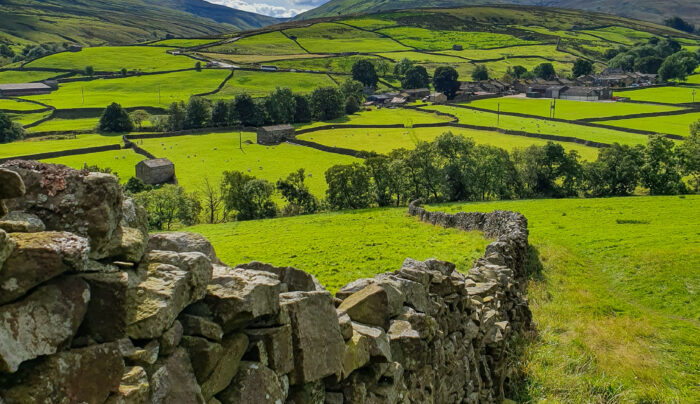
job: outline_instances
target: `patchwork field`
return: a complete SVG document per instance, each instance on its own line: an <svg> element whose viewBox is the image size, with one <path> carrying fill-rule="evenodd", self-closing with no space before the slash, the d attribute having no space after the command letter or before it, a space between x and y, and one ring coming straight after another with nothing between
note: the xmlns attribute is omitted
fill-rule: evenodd
<svg viewBox="0 0 700 404"><path fill-rule="evenodd" d="M628 119L609 121L599 121L598 123L614 126L651 131L654 131L658 133L671 134L683 136L688 136L690 132L689 128L694 123L700 121L700 112L686 114L646 118Z"/></svg>
<svg viewBox="0 0 700 404"><path fill-rule="evenodd" d="M148 44L151 46L161 46L181 48L186 48L200 46L209 44L214 43L220 41L220 39L168 39Z"/></svg>
<svg viewBox="0 0 700 404"><path fill-rule="evenodd" d="M55 118L28 129L32 132L53 132L93 130L98 126L99 118L90 118L64 119Z"/></svg>
<svg viewBox="0 0 700 404"><path fill-rule="evenodd" d="M99 47L85 48L79 52L63 52L38 59L27 64L26 67L59 69L66 70L78 70L83 71L87 66L91 66L97 71L108 71L115 72L125 68L130 71L135 70L146 72L193 68L196 61L184 55L174 56L166 53L166 49L146 46L128 46L124 47Z"/></svg>
<svg viewBox="0 0 700 404"><path fill-rule="evenodd" d="M382 125L401 124L406 127L410 127L416 124L441 123L451 121L451 118L428 112L424 112L410 109L383 108L379 109L372 108L372 109L360 112L337 119L329 121L323 121L306 124L297 125L299 129L304 129L335 124L370 125Z"/></svg>
<svg viewBox="0 0 700 404"><path fill-rule="evenodd" d="M277 61L273 64L279 68L288 69L319 71L350 74L352 69L353 64L362 59L368 59L375 62L380 58L368 56L352 56L350 57L331 57L309 58L299 58L282 61Z"/></svg>
<svg viewBox="0 0 700 404"><path fill-rule="evenodd" d="M0 145L0 158L43 153L92 147L117 144L121 144L121 138L119 135L109 136L94 134L87 134L83 135L77 135L72 138L68 137L59 139L46 138L37 138ZM95 157L90 157L96 161L100 161Z"/></svg>
<svg viewBox="0 0 700 404"><path fill-rule="evenodd" d="M687 87L656 87L652 88L648 88L628 91L618 91L614 94L620 97L628 97L632 100L636 101L653 102L675 104L679 104L696 102L700 102L700 92L697 91L697 88ZM697 92L695 96L692 93Z"/></svg>
<svg viewBox="0 0 700 404"><path fill-rule="evenodd" d="M130 178L135 175L135 165L146 157L135 153L131 148L122 150L102 152L85 155L81 155L62 157L53 159L43 160L44 163L61 164L77 169L81 169L87 165L91 166L95 165L101 168L110 168L114 174L119 176L120 182L125 183Z"/></svg>
<svg viewBox="0 0 700 404"><path fill-rule="evenodd" d="M239 70L235 72L233 76L224 86L219 92L208 97L212 99L229 99L238 94L247 93L254 97L259 97L268 95L278 87L283 88L290 88L296 93L311 93L315 88L323 86L336 86L335 82L328 76L323 74L278 72L272 73Z"/></svg>
<svg viewBox="0 0 700 404"><path fill-rule="evenodd" d="M391 39L372 32L365 31L341 24L333 23L319 23L309 27L289 29L285 30L285 34L291 37L296 37L299 44L311 53L332 53L355 52L383 52L390 51L407 50L407 47Z"/></svg>
<svg viewBox="0 0 700 404"><path fill-rule="evenodd" d="M434 30L412 27L398 27L394 28L388 28L377 31L393 38L405 45L414 48L422 50L430 50L434 51L451 49L456 44L461 45L466 49L485 49L518 45L533 44L537 42L531 41L523 40L510 35L480 32L444 31Z"/></svg>
<svg viewBox="0 0 700 404"><path fill-rule="evenodd" d="M511 46L513 47L490 49L465 49L461 51L452 50L442 51L440 53L449 55L465 57L474 60L483 60L505 58L531 56L537 57L542 56L558 61L573 62L576 58L569 53L558 51L556 45L548 45Z"/></svg>
<svg viewBox="0 0 700 404"><path fill-rule="evenodd" d="M281 55L291 55L305 52L294 42L278 31L273 32L267 33L237 39L227 43L207 48L207 52L240 54Z"/></svg>
<svg viewBox="0 0 700 404"><path fill-rule="evenodd" d="M33 71L28 71L6 71L0 72L0 84L17 83L22 83L39 81L49 79L54 77L60 74L55 72Z"/></svg>
<svg viewBox="0 0 700 404"><path fill-rule="evenodd" d="M0 110L26 111L32 111L44 109L46 108L41 105L29 102L24 102L19 100L11 99L0 99Z"/></svg>

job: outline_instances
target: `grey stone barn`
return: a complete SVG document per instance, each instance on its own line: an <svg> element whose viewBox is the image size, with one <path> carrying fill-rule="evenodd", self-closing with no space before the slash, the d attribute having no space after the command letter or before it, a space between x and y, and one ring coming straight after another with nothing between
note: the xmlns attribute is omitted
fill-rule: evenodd
<svg viewBox="0 0 700 404"><path fill-rule="evenodd" d="M146 184L151 185L155 185L174 182L175 178L175 166L171 161L165 158L158 158L160 159L143 160L136 165L136 177L138 178Z"/></svg>
<svg viewBox="0 0 700 404"><path fill-rule="evenodd" d="M291 125L278 125L274 126L258 127L257 134L257 143L261 145L276 145L290 139L293 139L295 135L295 128Z"/></svg>

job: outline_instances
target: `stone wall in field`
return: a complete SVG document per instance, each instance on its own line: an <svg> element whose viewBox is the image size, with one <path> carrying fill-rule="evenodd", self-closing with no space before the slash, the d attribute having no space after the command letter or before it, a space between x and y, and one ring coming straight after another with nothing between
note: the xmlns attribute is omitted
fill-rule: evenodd
<svg viewBox="0 0 700 404"><path fill-rule="evenodd" d="M312 275L293 268L281 268L256 262L232 268L219 261L211 244L201 236L187 233L147 234L145 212L122 194L115 177L29 161L10 161L0 166L0 403L210 403L457 403L498 402L503 396L503 383L511 374L506 361L512 337L531 328L531 317L524 295L528 236L526 219L517 213L503 212L448 215L428 212L413 203L408 211L422 220L442 226L481 231L495 240L466 276L448 262L406 260L398 271L352 282L332 297Z"/></svg>

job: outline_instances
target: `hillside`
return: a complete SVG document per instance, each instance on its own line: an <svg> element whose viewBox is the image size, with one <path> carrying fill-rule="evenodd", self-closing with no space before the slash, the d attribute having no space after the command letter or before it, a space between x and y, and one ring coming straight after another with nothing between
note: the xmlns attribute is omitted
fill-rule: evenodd
<svg viewBox="0 0 700 404"><path fill-rule="evenodd" d="M2 0L0 4L0 42L16 45L70 41L87 45L118 44L127 44L163 38L168 34L180 37L192 37L207 36L226 32L251 29L273 24L280 21L278 19L208 3L203 0L99 0L95 1L45 0Z"/></svg>
<svg viewBox="0 0 700 404"><path fill-rule="evenodd" d="M327 3L297 16L296 20L361 13L370 13L402 9L440 7L452 7L489 4L503 4L530 5L576 9L606 13L660 23L666 18L673 16L679 16L696 24L700 24L700 3L695 0L679 0L669 1L647 0L627 1L605 0L454 0L332 0Z"/></svg>

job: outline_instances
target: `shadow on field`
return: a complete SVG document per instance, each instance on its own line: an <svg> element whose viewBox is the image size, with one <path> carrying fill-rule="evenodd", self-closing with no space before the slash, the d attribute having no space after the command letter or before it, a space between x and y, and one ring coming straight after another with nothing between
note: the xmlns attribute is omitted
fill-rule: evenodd
<svg viewBox="0 0 700 404"><path fill-rule="evenodd" d="M543 269L543 265L540 259L540 255L539 250L535 247L529 244L528 259L526 266L528 279L540 282L540 281L544 281Z"/></svg>

